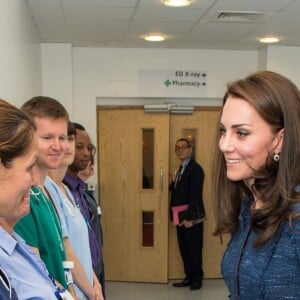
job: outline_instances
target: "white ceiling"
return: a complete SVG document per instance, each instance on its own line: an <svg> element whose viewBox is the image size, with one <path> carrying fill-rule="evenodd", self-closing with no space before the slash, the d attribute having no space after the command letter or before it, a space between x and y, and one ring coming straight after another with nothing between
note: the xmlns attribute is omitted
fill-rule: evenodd
<svg viewBox="0 0 300 300"><path fill-rule="evenodd" d="M181 8L172 8L163 6L159 0L26 0L37 28L42 43L71 43L75 46L92 47L148 48L199 49L230 49L253 50L264 46L256 40L261 36L275 34L282 38L280 45L300 46L300 0L195 0L189 7ZM251 11L263 13L262 17L256 21L241 22L241 18L225 18L221 21L215 20L214 16L221 11ZM161 32L170 37L166 41L153 43L144 41L140 36L149 32Z"/></svg>

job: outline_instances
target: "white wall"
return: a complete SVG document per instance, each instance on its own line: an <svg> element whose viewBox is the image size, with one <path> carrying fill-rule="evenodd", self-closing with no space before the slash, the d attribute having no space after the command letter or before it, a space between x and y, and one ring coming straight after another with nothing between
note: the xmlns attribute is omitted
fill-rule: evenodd
<svg viewBox="0 0 300 300"><path fill-rule="evenodd" d="M0 97L19 107L27 100L33 96L42 93L41 67L41 55L39 38L26 5L26 1L22 0L0 0L0 34L1 38L0 55Z"/></svg>
<svg viewBox="0 0 300 300"><path fill-rule="evenodd" d="M277 72L287 77L291 80L300 88L300 47L284 46L270 46L268 48L268 52L266 64L266 68L273 71Z"/></svg>
<svg viewBox="0 0 300 300"><path fill-rule="evenodd" d="M257 69L257 51L228 51L206 50L182 50L160 49L119 49L105 48L101 49L93 48L73 48L73 74L74 118L78 121L86 125L95 139L96 131L96 98L115 97L140 98L149 96L138 89L138 73L140 69L146 69L173 70L177 69L192 70L203 70L207 71L207 98L219 98L223 96L227 82L233 80Z"/></svg>
<svg viewBox="0 0 300 300"><path fill-rule="evenodd" d="M259 48L258 55L258 70L265 70L267 69L268 53L268 47L266 47L268 46L264 47L260 49Z"/></svg>
<svg viewBox="0 0 300 300"><path fill-rule="evenodd" d="M256 51L205 50L144 49L94 48L73 48L70 52L70 45L61 46L44 44L42 48L43 54L43 74L48 73L47 81L43 81L43 92L47 90L49 96L57 95L57 89L61 95L69 95L65 98L73 97L72 101L68 99L61 99L71 111L71 118L75 121L83 124L90 134L93 141L97 141L96 114L97 103L121 103L125 105L129 103L142 104L148 95L139 90L138 85L139 70L144 69L173 70L179 69L190 70L205 70L208 75L207 82L206 99L199 99L193 100L201 105L223 97L226 85L230 81L235 80L259 69L267 69L276 71L289 77L299 85L300 81L300 62L299 58L300 48L292 47L269 46ZM54 76L60 72L66 75L66 84L62 84L63 78ZM147 101L160 101L160 99L147 99ZM72 87L70 87L70 75L72 79ZM96 184L95 178L90 182Z"/></svg>
<svg viewBox="0 0 300 300"><path fill-rule="evenodd" d="M257 51L230 51L208 50L183 50L161 49L129 49L107 48L76 48L70 53L69 46L42 44L43 94L59 98L69 109L72 120L83 124L90 134L93 141L97 141L96 118L96 112L97 98L107 102L117 99L126 105L130 99L135 99L136 103L142 102L148 95L138 91L138 73L140 69L148 69L171 70L179 69L190 70L204 70L208 73L207 82L207 98L198 100L199 105L205 105L205 101L223 97L227 82L244 76L249 73L257 70ZM73 81L72 94L70 90L69 78L71 71ZM68 99L63 99L63 95L73 95L73 103ZM66 86L60 75L56 77L62 72L66 77ZM72 59L72 67L68 62ZM95 178L92 184L96 183ZM68 63L63 63L66 59Z"/></svg>
<svg viewBox="0 0 300 300"><path fill-rule="evenodd" d="M143 102L148 95L138 90L138 71L144 69L174 70L178 69L191 70L205 70L208 74L206 91L207 99L199 99L199 104L212 103L213 99L221 98L224 94L226 83L246 75L258 69L269 69L283 74L291 79L300 87L300 47L292 47L270 46L258 51L190 50L160 49L130 49L108 48L72 48L72 44L42 44L42 58L39 37L25 1L21 0L0 0L0 34L1 38L0 57L0 97L9 101L18 107L33 96L44 94L56 98L62 102L68 110L72 119L83 124L91 135L92 139L96 142L96 108L97 102L106 103L121 102L125 105L132 100L136 103Z"/></svg>
<svg viewBox="0 0 300 300"><path fill-rule="evenodd" d="M48 96L54 98L63 103L65 107L68 111L72 119L73 117L73 90L72 49L72 45L66 43L58 44L55 43L51 44L41 44L42 54L42 65L48 68L43 67L42 71L43 85L43 95Z"/></svg>

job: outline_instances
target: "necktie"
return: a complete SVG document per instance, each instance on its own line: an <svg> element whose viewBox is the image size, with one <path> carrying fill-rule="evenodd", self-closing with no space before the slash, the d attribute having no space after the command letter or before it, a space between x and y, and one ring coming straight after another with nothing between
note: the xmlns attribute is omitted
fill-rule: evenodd
<svg viewBox="0 0 300 300"><path fill-rule="evenodd" d="M181 164L178 171L177 170L174 186L175 189L179 181L181 176L181 172L183 167Z"/></svg>

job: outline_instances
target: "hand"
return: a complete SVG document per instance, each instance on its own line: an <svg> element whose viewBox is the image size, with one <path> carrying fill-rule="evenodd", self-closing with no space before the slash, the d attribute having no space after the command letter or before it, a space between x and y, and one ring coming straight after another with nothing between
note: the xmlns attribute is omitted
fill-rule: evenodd
<svg viewBox="0 0 300 300"><path fill-rule="evenodd" d="M188 228L193 227L193 225L194 225L192 221L184 220L178 225L181 226L185 226L183 227Z"/></svg>
<svg viewBox="0 0 300 300"><path fill-rule="evenodd" d="M73 284L70 284L69 287L69 291L66 290L65 293L66 291L66 295L65 295L61 298L64 300L74 299L75 300L80 300L77 296L75 292L75 290ZM72 297L74 298L71 298Z"/></svg>
<svg viewBox="0 0 300 300"><path fill-rule="evenodd" d="M90 292L87 294L86 295L88 300L95 300L96 298L95 297L95 293L93 289L94 288L91 288L91 292Z"/></svg>
<svg viewBox="0 0 300 300"><path fill-rule="evenodd" d="M99 283L98 279L94 273L94 283L93 288L95 295L95 299L98 300L104 300L104 297L103 296L101 284Z"/></svg>
<svg viewBox="0 0 300 300"><path fill-rule="evenodd" d="M94 165L90 162L92 161L90 161L87 166L85 170L82 170L78 172L78 177L80 177L84 182L90 177L93 175L94 175Z"/></svg>

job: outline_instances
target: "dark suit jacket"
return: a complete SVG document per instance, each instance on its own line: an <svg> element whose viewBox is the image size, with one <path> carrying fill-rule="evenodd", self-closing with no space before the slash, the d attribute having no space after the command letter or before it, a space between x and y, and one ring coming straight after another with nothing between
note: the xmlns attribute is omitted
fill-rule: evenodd
<svg viewBox="0 0 300 300"><path fill-rule="evenodd" d="M101 217L98 213L98 204L96 200L92 194L88 191L84 190L83 194L89 209L90 215L90 223L95 235L97 242L98 242L101 259L102 261L102 256L103 238L103 234L101 222ZM102 262L97 266L96 270L94 270L97 276L102 273Z"/></svg>
<svg viewBox="0 0 300 300"><path fill-rule="evenodd" d="M179 219L181 223L184 220L188 220L199 219L205 216L205 211L203 203L203 192L204 172L202 168L195 160L191 158L182 175L180 179L177 184L175 189L173 181L170 185L171 197L171 206L177 206L181 205L188 204L188 210L179 213ZM172 212L170 215L172 221Z"/></svg>
<svg viewBox="0 0 300 300"><path fill-rule="evenodd" d="M102 287L102 290L104 298L106 299L105 290L105 274L103 258L102 250L103 244L103 234L101 222L101 215L98 214L98 204L93 194L88 191L89 190L84 190L83 194L86 200L87 204L89 208L90 216L91 217L90 222L99 246L100 256L100 261L96 267L95 266L94 271Z"/></svg>

